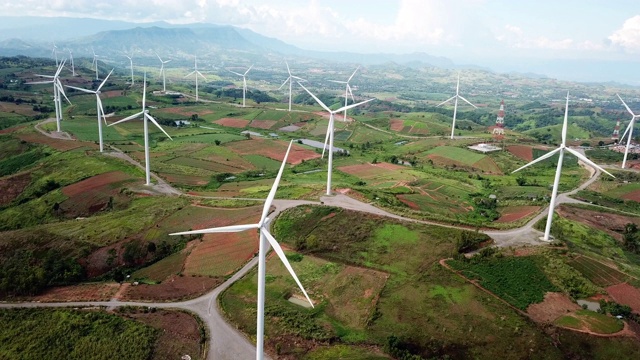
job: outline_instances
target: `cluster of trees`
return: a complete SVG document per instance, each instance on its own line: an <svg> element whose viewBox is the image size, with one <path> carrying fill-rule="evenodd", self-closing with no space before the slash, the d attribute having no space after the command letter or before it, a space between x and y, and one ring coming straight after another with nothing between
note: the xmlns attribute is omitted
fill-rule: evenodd
<svg viewBox="0 0 640 360"><path fill-rule="evenodd" d="M623 234L624 244L625 249L636 254L640 254L640 234L637 225L632 223L627 223L625 227Z"/></svg>

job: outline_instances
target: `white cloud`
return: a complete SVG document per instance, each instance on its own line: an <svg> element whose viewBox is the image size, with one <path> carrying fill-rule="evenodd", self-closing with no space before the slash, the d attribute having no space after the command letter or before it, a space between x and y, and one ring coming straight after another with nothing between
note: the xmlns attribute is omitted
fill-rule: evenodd
<svg viewBox="0 0 640 360"><path fill-rule="evenodd" d="M603 44L599 44L592 41L577 41L571 38L557 39L553 39L543 36L531 36L525 33L520 27L508 24L504 26L504 30L495 36L496 40L513 48L522 49L566 50L603 50L604 46Z"/></svg>
<svg viewBox="0 0 640 360"><path fill-rule="evenodd" d="M629 52L634 53L640 52L640 15L637 15L626 20L621 28L616 31L611 35L608 38L614 46L618 46Z"/></svg>

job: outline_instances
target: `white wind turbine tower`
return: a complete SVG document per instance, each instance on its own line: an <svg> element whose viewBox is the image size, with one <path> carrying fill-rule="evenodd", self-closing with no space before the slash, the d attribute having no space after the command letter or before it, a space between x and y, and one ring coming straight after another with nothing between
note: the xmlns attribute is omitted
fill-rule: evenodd
<svg viewBox="0 0 640 360"><path fill-rule="evenodd" d="M294 79L295 79L299 81L306 81L305 79L292 75L289 66L287 62L285 61L287 68L287 69L289 76L283 83L278 90L280 90L288 81L289 83L289 106L288 111L290 112L291 111L292 101L292 83Z"/></svg>
<svg viewBox="0 0 640 360"><path fill-rule="evenodd" d="M198 95L198 76L201 76L205 81L206 79L206 77L199 72L197 66L197 57L195 57L194 62L194 71L185 76L185 78L195 74L195 86L196 102L199 100Z"/></svg>
<svg viewBox="0 0 640 360"><path fill-rule="evenodd" d="M356 69L348 79L347 81L329 80L331 82L342 84L346 84L345 95L345 102L344 106L347 106L348 102L348 97L351 96L352 100L352 101L356 102L353 96L352 90L349 83L359 69L359 65ZM347 119L347 112L345 109L344 116L344 121L348 120Z"/></svg>
<svg viewBox="0 0 640 360"><path fill-rule="evenodd" d="M438 107L450 101L455 99L454 106L453 120L452 124L451 139L454 139L455 127L456 118L458 102L458 99L460 99L477 109L475 105L471 103L459 94L460 72L458 72L458 75L456 91L456 95L437 105L437 107Z"/></svg>
<svg viewBox="0 0 640 360"><path fill-rule="evenodd" d="M63 60L58 66L56 71L53 76L49 75L36 75L38 76L51 79L46 81L30 82L26 84L53 84L54 96L54 101L56 118L57 128L57 132L61 132L60 122L62 119L62 106L61 95L71 104L65 93L59 78L60 73L64 67L66 60Z"/></svg>
<svg viewBox="0 0 640 360"><path fill-rule="evenodd" d="M95 65L96 79L97 80L99 80L98 73L98 54L97 56L92 46L92 50L93 56L92 69Z"/></svg>
<svg viewBox="0 0 640 360"><path fill-rule="evenodd" d="M69 53L71 63L72 75L74 77L76 76L75 72L74 61L71 49L67 49Z"/></svg>
<svg viewBox="0 0 640 360"><path fill-rule="evenodd" d="M103 135L101 118L101 114L106 125L106 119L104 111L100 97L101 91L100 91L107 81L109 77L113 71L113 68L111 71L95 91L81 88L72 86L66 86L79 91L96 95L96 99L97 105L96 105L98 125L99 135L99 146L100 152L103 152Z"/></svg>
<svg viewBox="0 0 640 360"><path fill-rule="evenodd" d="M151 121L154 125L160 129L168 138L172 140L172 139L169 135L146 110L146 72L144 76L142 106L142 111L111 124L107 125L112 126L123 122L131 120L142 116L144 131L145 157L146 185L151 185L150 178L150 168L149 143L148 124L147 120Z"/></svg>
<svg viewBox="0 0 640 360"><path fill-rule="evenodd" d="M172 60L169 60L163 61L157 53L156 54L161 63L160 74L162 76L163 80L163 92L166 92L166 79L164 66L165 64L170 62Z"/></svg>
<svg viewBox="0 0 640 360"><path fill-rule="evenodd" d="M269 220L267 217L281 178L292 143L290 142L289 147L286 153L276 178L264 205L262 215L258 224L238 225L174 233L169 235L183 235L198 234L219 233L238 232L253 229L258 229L260 236L258 262L257 324L256 335L257 339L256 350L256 360L262 360L264 355L264 319L265 287L266 253L271 246L287 269L306 298L313 308L313 304L290 264L283 250L277 241L270 233L268 228Z"/></svg>
<svg viewBox="0 0 640 360"><path fill-rule="evenodd" d="M316 100L316 102L330 114L330 117L327 132L327 136L329 144L328 167L327 190L326 194L331 195L332 168L333 154L334 126L334 114L339 113L371 101L376 99L371 99L357 103L342 107L336 110L332 110L328 107L318 98L301 84L298 82L299 85ZM326 149L327 138L325 144L323 151L323 157L324 155L324 149Z"/></svg>
<svg viewBox="0 0 640 360"><path fill-rule="evenodd" d="M243 79L243 107L245 107L246 90L247 90L246 76L249 72L253 66L252 64L246 71L242 74L229 70L228 71L232 73L242 77Z"/></svg>
<svg viewBox="0 0 640 360"><path fill-rule="evenodd" d="M131 86L135 85L134 84L134 72L132 60L133 52L130 56L126 54L124 56L130 60L131 78Z"/></svg>
<svg viewBox="0 0 640 360"><path fill-rule="evenodd" d="M590 160L580 153L566 146L568 111L569 93L567 93L564 121L562 131L562 142L558 148L513 171L514 173L541 161L551 157L557 153L559 153L558 162L554 182L552 193L550 201L549 211L546 224L544 236L542 240L546 241L550 241L550 233L559 183L565 150L567 151L588 165L613 177L610 173L594 163Z"/></svg>
<svg viewBox="0 0 640 360"><path fill-rule="evenodd" d="M632 111L622 99L618 94L616 94L632 117L628 126L623 135L620 139L623 139L626 135L628 131L628 136L625 151L623 160L622 164L622 168L624 169L626 164L628 153L630 146L632 137L633 129L635 122L636 118L640 118L640 115L635 115Z"/></svg>

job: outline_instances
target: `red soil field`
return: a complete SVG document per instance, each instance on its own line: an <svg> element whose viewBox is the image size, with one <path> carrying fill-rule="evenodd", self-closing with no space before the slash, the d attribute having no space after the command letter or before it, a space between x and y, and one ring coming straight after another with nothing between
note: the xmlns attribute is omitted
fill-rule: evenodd
<svg viewBox="0 0 640 360"><path fill-rule="evenodd" d="M90 147L94 149L98 149L98 145L91 142L76 141L68 140L62 140L50 138L39 133L35 133L31 134L21 134L17 135L20 139L32 143L36 143L46 145L60 151L66 151L82 147Z"/></svg>
<svg viewBox="0 0 640 360"><path fill-rule="evenodd" d="M622 240L623 236L622 234L627 223L634 223L640 226L640 218L633 216L627 216L616 214L595 211L570 207L561 205L555 209L561 216L571 220L580 222L592 227L603 231L618 240Z"/></svg>
<svg viewBox="0 0 640 360"><path fill-rule="evenodd" d="M528 162L532 161L533 159L533 150L531 146L521 145L512 145L507 147L507 150L513 154L515 156Z"/></svg>
<svg viewBox="0 0 640 360"><path fill-rule="evenodd" d="M387 163L383 163L373 164L367 163L365 164L353 165L345 166L337 168L339 170L348 174L356 176L360 178L370 178L372 177L391 173L397 170L403 169L403 167Z"/></svg>
<svg viewBox="0 0 640 360"><path fill-rule="evenodd" d="M506 223L516 221L529 215L539 210L541 208L538 206L514 206L512 207L508 207L502 210L500 218L495 221L497 223Z"/></svg>
<svg viewBox="0 0 640 360"><path fill-rule="evenodd" d="M114 171L94 176L63 188L62 191L66 196L71 197L90 191L94 191L116 182L120 182L131 179L130 176L120 171Z"/></svg>
<svg viewBox="0 0 640 360"><path fill-rule="evenodd" d="M252 120L249 126L254 128L267 129L271 129L277 122L278 121L268 120Z"/></svg>
<svg viewBox="0 0 640 360"><path fill-rule="evenodd" d="M30 104L24 104L16 105L15 103L7 102L0 102L0 112L15 113L27 116L33 116L39 113L33 110L33 106Z"/></svg>
<svg viewBox="0 0 640 360"><path fill-rule="evenodd" d="M21 194L31 181L31 173L24 173L5 178L0 180L0 206L6 205L10 203Z"/></svg>
<svg viewBox="0 0 640 360"><path fill-rule="evenodd" d="M406 199L403 195L397 195L397 197L401 202L405 204L410 208L414 210L420 210L420 208L416 203Z"/></svg>
<svg viewBox="0 0 640 360"><path fill-rule="evenodd" d="M567 313L581 309L580 306L570 300L567 296L562 293L549 292L545 294L544 301L540 303L530 305L527 309L527 313L535 322L542 323L549 323L562 316L567 314Z"/></svg>
<svg viewBox="0 0 640 360"><path fill-rule="evenodd" d="M633 191L623 195L621 199L636 201L636 202L640 202L640 190L635 190Z"/></svg>
<svg viewBox="0 0 640 360"><path fill-rule="evenodd" d="M197 186L206 185L209 181L209 179L205 177L194 176L190 175L175 174L165 173L159 173L159 175L167 181L171 183Z"/></svg>
<svg viewBox="0 0 640 360"><path fill-rule="evenodd" d="M155 357L163 359L176 359L185 358L183 354L190 354L194 355L202 353L204 349L204 344L200 344L201 336L197 320L191 315L182 311L158 309L157 311L146 313L142 311L124 314L122 316L133 318L160 330L160 334L155 346L154 351ZM158 357L157 354L162 354L162 356ZM199 359L199 356L194 357Z"/></svg>
<svg viewBox="0 0 640 360"><path fill-rule="evenodd" d="M288 146L288 142L252 138L251 140L243 141L235 141L227 144L226 146L235 152L240 155L249 155L253 154L260 155L282 162ZM304 160L308 160L321 157L322 156L314 151L303 148L294 142L286 163L295 165L300 163Z"/></svg>
<svg viewBox="0 0 640 360"><path fill-rule="evenodd" d="M606 288L606 290L609 294L616 302L621 304L630 306L635 313L640 314L640 290L626 283L623 283L615 285Z"/></svg>
<svg viewBox="0 0 640 360"><path fill-rule="evenodd" d="M223 126L237 128L244 128L248 125L250 121L249 120L233 118L224 118L214 121L214 123Z"/></svg>
<svg viewBox="0 0 640 360"><path fill-rule="evenodd" d="M246 262L251 259L258 250L258 233L251 231L244 232L217 234L209 234L205 235L202 242L197 244L190 254L185 262L184 269L184 273L190 275L226 276L232 273Z"/></svg>
<svg viewBox="0 0 640 360"><path fill-rule="evenodd" d="M32 300L42 302L53 302L76 301L108 301L114 297L120 286L118 283L93 283L91 284L84 284L68 286L56 287L48 289L44 293L34 297Z"/></svg>
<svg viewBox="0 0 640 360"><path fill-rule="evenodd" d="M120 96L124 95L123 94L123 92L119 90L113 90L111 91L101 92L101 97L106 98L112 98Z"/></svg>
<svg viewBox="0 0 640 360"><path fill-rule="evenodd" d="M128 287L122 298L123 301L134 300L142 300L173 301L183 299L187 297L196 297L201 295L223 282L222 278L199 277L191 276L179 276L175 275L159 284L153 285L142 284Z"/></svg>
<svg viewBox="0 0 640 360"><path fill-rule="evenodd" d="M400 119L391 119L390 122L390 130L398 132L402 131L404 127L404 121Z"/></svg>

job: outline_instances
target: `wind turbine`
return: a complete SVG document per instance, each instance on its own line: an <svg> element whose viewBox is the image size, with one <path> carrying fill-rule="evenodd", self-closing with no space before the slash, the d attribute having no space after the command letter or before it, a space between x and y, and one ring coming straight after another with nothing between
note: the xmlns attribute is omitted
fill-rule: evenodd
<svg viewBox="0 0 640 360"><path fill-rule="evenodd" d="M286 65L289 76L278 89L279 91L288 81L289 83L289 107L288 111L290 112L291 111L292 101L292 85L293 79L295 79L301 81L306 81L305 79L292 75L288 64L286 60L285 61Z"/></svg>
<svg viewBox="0 0 640 360"><path fill-rule="evenodd" d="M102 124L100 120L101 114L103 118L106 125L106 119L104 111L100 97L101 91L100 91L107 81L109 77L113 71L113 68L111 71L95 91L81 88L72 86L66 86L79 91L96 95L97 107L97 115L99 135L99 146L100 152L103 152L103 139Z"/></svg>
<svg viewBox="0 0 640 360"><path fill-rule="evenodd" d="M66 60L63 60L58 66L56 71L53 76L49 75L36 75L38 76L51 79L46 81L30 82L26 84L53 84L54 92L54 101L56 118L57 128L57 132L61 132L60 122L62 119L62 106L61 93L70 105L71 103L64 92L62 85L59 79L60 73L64 67Z"/></svg>
<svg viewBox="0 0 640 360"><path fill-rule="evenodd" d="M580 153L566 146L568 113L569 91L567 93L564 121L562 131L562 142L558 148L542 156L519 168L513 171L514 173L532 165L536 163L544 160L558 153L559 155L557 167L554 182L546 225L543 240L546 241L550 241L550 233L559 183L565 150L567 151L582 161L595 169L597 169L613 177L610 173L594 163L590 160Z"/></svg>
<svg viewBox="0 0 640 360"><path fill-rule="evenodd" d="M145 156L146 184L147 185L151 185L150 179L149 142L148 125L147 120L151 121L154 125L160 129L168 138L172 140L172 139L169 135L146 110L146 71L144 77L142 105L142 111L111 124L107 126L111 126L143 116L144 132Z"/></svg>
<svg viewBox="0 0 640 360"><path fill-rule="evenodd" d="M132 56L125 54L124 56L128 58L130 60L131 78L131 86L135 85L134 84L134 72L132 60ZM132 54L133 56L133 53Z"/></svg>
<svg viewBox="0 0 640 360"><path fill-rule="evenodd" d="M630 122L621 139L623 139L627 132L629 133L627 141L623 160L622 166L623 170L625 167L629 149L630 147L632 137L633 129L635 122L636 118L639 118L640 116L633 113L632 111L622 99L618 94L616 94L623 104L627 110L632 116L632 118Z"/></svg>
<svg viewBox="0 0 640 360"><path fill-rule="evenodd" d="M67 49L69 53L71 64L72 72L72 76L74 77L76 76L75 72L74 63L73 57L71 49Z"/></svg>
<svg viewBox="0 0 640 360"><path fill-rule="evenodd" d="M371 99L357 103L342 107L336 110L332 110L328 107L318 98L306 88L298 82L299 85L310 95L315 99L318 104L328 112L329 112L330 116L327 132L327 136L329 143L328 167L327 190L327 195L331 195L332 168L333 156L334 125L334 114L339 113L371 101L376 99ZM324 149L326 149L327 138L325 141L325 145L323 149L323 157L324 155Z"/></svg>
<svg viewBox="0 0 640 360"><path fill-rule="evenodd" d="M356 69L348 79L347 81L329 80L331 82L342 84L346 84L345 97L345 105L343 106L347 106L348 102L348 97L350 94L352 101L356 102L353 96L352 90L349 84L349 83L359 69L359 65ZM344 116L344 121L348 120L347 119L347 112L345 109Z"/></svg>
<svg viewBox="0 0 640 360"><path fill-rule="evenodd" d="M183 235L198 234L219 233L238 232L257 228L260 234L258 262L257 324L256 335L257 339L256 350L256 360L263 360L264 344L264 314L265 292L265 278L266 260L265 256L270 244L299 287L313 308L314 306L307 293L296 275L280 245L270 233L268 228L269 220L267 217L285 167L287 158L293 141L291 141L271 190L265 202L260 220L257 224L236 225L175 233L169 235Z"/></svg>
<svg viewBox="0 0 640 360"><path fill-rule="evenodd" d="M162 76L163 80L163 92L166 92L166 79L165 75L164 64L168 63L172 60L163 61L157 53L156 54L161 63L160 74Z"/></svg>
<svg viewBox="0 0 640 360"><path fill-rule="evenodd" d="M246 76L253 66L252 64L246 71L242 74L229 70L228 71L232 73L242 77L243 79L243 107L245 107L246 90L247 90Z"/></svg>
<svg viewBox="0 0 640 360"><path fill-rule="evenodd" d="M57 45L56 47L55 42L53 42L52 55L55 59L56 66L58 66L59 65L57 55Z"/></svg>
<svg viewBox="0 0 640 360"><path fill-rule="evenodd" d="M454 106L453 120L452 124L451 139L454 139L455 127L456 118L458 102L458 99L460 99L477 109L475 105L471 103L459 94L459 92L460 72L458 72L458 75L456 91L456 95L437 105L436 107L438 107L450 101L455 99Z"/></svg>
<svg viewBox="0 0 640 360"><path fill-rule="evenodd" d="M97 56L92 46L93 59L92 65L92 69L95 65L96 76L96 80L99 80L98 73L98 60L97 62L98 54Z"/></svg>
<svg viewBox="0 0 640 360"><path fill-rule="evenodd" d="M200 76L205 80L206 80L205 76L200 73L197 68L197 55L194 60L194 71L185 76L185 78L195 74L195 81L196 103L198 100L198 76Z"/></svg>

